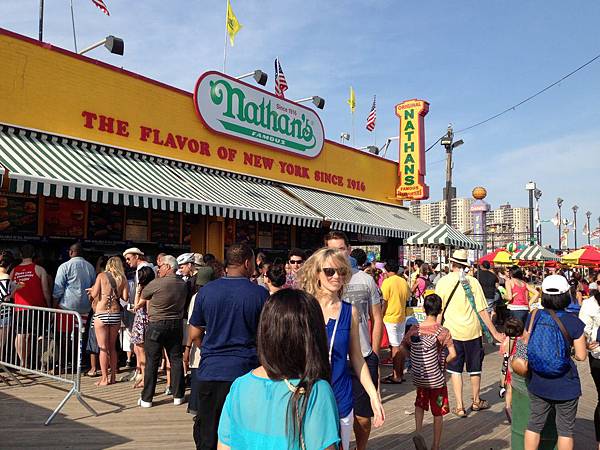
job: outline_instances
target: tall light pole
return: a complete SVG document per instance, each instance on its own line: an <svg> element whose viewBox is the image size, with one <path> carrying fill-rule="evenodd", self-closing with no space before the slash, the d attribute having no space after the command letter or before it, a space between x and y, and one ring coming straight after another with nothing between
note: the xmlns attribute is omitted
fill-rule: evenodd
<svg viewBox="0 0 600 450"><path fill-rule="evenodd" d="M529 225L530 237L529 239L530 245L533 245L535 240L534 235L534 206L533 202L534 196L534 191L536 190L536 186L535 182L531 181L526 184L525 188L529 193Z"/></svg>
<svg viewBox="0 0 600 450"><path fill-rule="evenodd" d="M440 141L441 145L445 147L446 151L446 185L443 191L443 196L446 202L445 213L445 221L448 225L452 225L451 208L451 200L456 197L456 190L452 185L452 150L464 143L465 142L461 139L453 143L453 131L451 123L447 128L447 133Z"/></svg>
<svg viewBox="0 0 600 450"><path fill-rule="evenodd" d="M536 200L536 212L538 220L537 232L538 236L538 244L542 246L542 227L539 212L539 201L542 195L542 191L539 189L535 189L534 194L534 196Z"/></svg>
<svg viewBox="0 0 600 450"><path fill-rule="evenodd" d="M573 221L574 229L574 246L576 250L577 248L577 212L579 208L576 204L572 208L573 213L574 217L574 223Z"/></svg>
<svg viewBox="0 0 600 450"><path fill-rule="evenodd" d="M564 200L559 197L558 199L557 197L558 215L559 213L558 222L558 250L560 251L562 248L562 244L561 240L562 234L561 236L562 226L562 219L561 208Z"/></svg>
<svg viewBox="0 0 600 450"><path fill-rule="evenodd" d="M588 236L587 241L588 239L588 245L591 245L591 236L590 219L592 214L591 211L587 211L586 214L587 222Z"/></svg>

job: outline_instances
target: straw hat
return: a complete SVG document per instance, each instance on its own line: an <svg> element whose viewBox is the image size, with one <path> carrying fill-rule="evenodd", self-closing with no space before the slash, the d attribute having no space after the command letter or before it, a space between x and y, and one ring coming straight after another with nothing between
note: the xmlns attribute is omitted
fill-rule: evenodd
<svg viewBox="0 0 600 450"><path fill-rule="evenodd" d="M457 249L459 250L455 250L449 260L450 261L463 266L469 266L467 250L463 249Z"/></svg>

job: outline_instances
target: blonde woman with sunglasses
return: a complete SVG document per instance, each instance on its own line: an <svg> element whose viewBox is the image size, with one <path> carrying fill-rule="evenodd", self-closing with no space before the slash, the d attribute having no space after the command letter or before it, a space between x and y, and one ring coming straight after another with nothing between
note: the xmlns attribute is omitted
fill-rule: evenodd
<svg viewBox="0 0 600 450"><path fill-rule="evenodd" d="M353 410L352 381L347 362L349 356L352 367L369 396L374 415L374 425L379 428L386 419L379 394L373 383L367 366L361 351L359 337L358 312L353 306L341 300L342 294L351 277L351 268L345 254L335 249L321 248L310 257L299 272L299 283L303 289L314 296L318 301L322 309L328 340L328 354L331 367L331 383L337 403L340 420L340 431L343 449L348 450L353 426Z"/></svg>

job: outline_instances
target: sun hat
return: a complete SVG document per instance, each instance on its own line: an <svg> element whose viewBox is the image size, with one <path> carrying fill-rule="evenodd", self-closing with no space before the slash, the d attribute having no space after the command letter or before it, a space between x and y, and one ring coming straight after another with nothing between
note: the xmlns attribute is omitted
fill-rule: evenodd
<svg viewBox="0 0 600 450"><path fill-rule="evenodd" d="M589 284L588 289L591 290L598 290L598 284L595 282L593 282Z"/></svg>
<svg viewBox="0 0 600 450"><path fill-rule="evenodd" d="M463 266L469 266L467 250L463 249L459 249L454 251L452 255L449 259L449 261L459 264Z"/></svg>
<svg viewBox="0 0 600 450"><path fill-rule="evenodd" d="M177 257L177 261L178 265L181 265L195 262L194 254L192 253L185 253L183 254L182 254Z"/></svg>
<svg viewBox="0 0 600 450"><path fill-rule="evenodd" d="M550 275L545 278L542 283L542 292L548 294L552 295L563 294L569 291L570 287L569 283L566 278L560 275L553 274L555 275Z"/></svg>
<svg viewBox="0 0 600 450"><path fill-rule="evenodd" d="M133 248L129 248L123 252L123 253L124 258L127 254L135 254L139 255L144 256L144 254L140 249L136 247L131 247Z"/></svg>
<svg viewBox="0 0 600 450"><path fill-rule="evenodd" d="M194 253L194 264L197 266L204 266L205 264L203 259L203 255L200 253Z"/></svg>

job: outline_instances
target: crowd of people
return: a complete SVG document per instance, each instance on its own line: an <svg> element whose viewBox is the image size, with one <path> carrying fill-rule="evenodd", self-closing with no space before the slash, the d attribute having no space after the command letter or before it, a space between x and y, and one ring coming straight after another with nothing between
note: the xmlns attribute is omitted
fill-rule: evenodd
<svg viewBox="0 0 600 450"><path fill-rule="evenodd" d="M36 262L35 247L24 245L17 256L7 251L0 252L0 301L79 312L87 324L84 343L87 376L99 376L96 386L116 384L122 354L127 373L122 379L141 389L138 406L152 408L161 369L167 374L165 394L172 396L174 405L184 404L189 386L188 411L194 416L193 435L198 449L258 448L349 449L353 434L357 449L366 449L372 428L381 426L387 420L379 385L404 383L407 372L416 388L414 445L418 450L442 448L443 416L450 413L462 418L491 407L480 394L485 341L499 343L503 361L501 372L498 394L505 399L506 420L512 421L512 376L524 375L531 406L524 441L525 449L536 449L550 412L554 411L559 450L573 449L574 425L581 385L575 361L589 359L591 375L600 395L600 296L594 272L544 273L540 268L492 268L488 262L473 268L465 250L455 250L447 264L431 265L418 259L404 268L395 258L385 262L369 261L363 249L352 249L345 233L333 231L325 235L323 247L309 254L299 249L291 249L286 260L272 260L243 243L228 246L223 264L210 254L155 255L154 265L141 249L132 247L115 256L99 258L95 267L87 261L79 242L69 247L69 259L58 267L54 278ZM15 334L15 349L23 368L30 363L27 353L37 330L11 329L10 309L0 309L0 356L11 332ZM428 445L422 433L426 410L433 414L433 441ZM600 447L600 400L594 414L596 437ZM465 402L463 373L468 377L469 402ZM412 307L425 312L419 321L410 312ZM391 374L381 378L381 366L391 365ZM448 396L448 379L455 396L452 408ZM384 349L389 358L380 362Z"/></svg>

